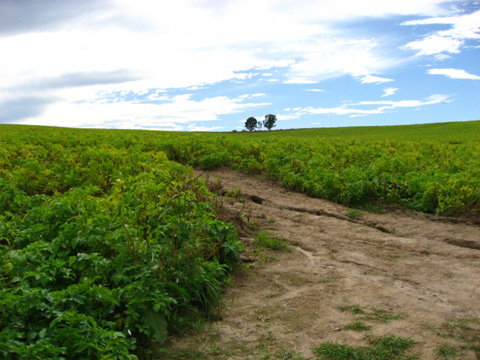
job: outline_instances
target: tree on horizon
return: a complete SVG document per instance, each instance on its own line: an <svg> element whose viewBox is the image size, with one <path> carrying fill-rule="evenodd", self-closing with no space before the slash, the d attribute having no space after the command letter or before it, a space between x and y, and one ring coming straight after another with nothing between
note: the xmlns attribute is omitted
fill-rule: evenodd
<svg viewBox="0 0 480 360"><path fill-rule="evenodd" d="M263 122L264 127L268 129L270 131L274 126L275 128L275 124L277 120L277 119L276 115L270 114L269 114L265 116L265 120Z"/></svg>
<svg viewBox="0 0 480 360"><path fill-rule="evenodd" d="M257 128L258 124L258 123L257 119L253 117L250 117L246 120L245 125L246 129L250 131L252 131Z"/></svg>

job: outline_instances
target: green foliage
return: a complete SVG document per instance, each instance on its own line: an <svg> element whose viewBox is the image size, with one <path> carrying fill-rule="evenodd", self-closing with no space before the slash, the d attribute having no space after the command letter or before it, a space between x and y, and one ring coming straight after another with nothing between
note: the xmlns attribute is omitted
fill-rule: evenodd
<svg viewBox="0 0 480 360"><path fill-rule="evenodd" d="M391 336L375 337L369 338L369 345L365 346L355 347L344 344L325 343L313 350L321 359L340 360L386 360L390 359L394 360L407 359L411 360L418 359L418 356L409 354L409 350L414 346L414 341L409 338L396 337L392 335Z"/></svg>
<svg viewBox="0 0 480 360"><path fill-rule="evenodd" d="M269 231L263 231L256 234L253 244L259 246L277 251L285 251L290 250L290 247L286 241L282 239L275 238Z"/></svg>
<svg viewBox="0 0 480 360"><path fill-rule="evenodd" d="M401 315L388 310L378 308L374 306L368 307L363 307L357 304L352 305L348 305L339 307L342 312L348 312L352 314L360 317L361 319L374 321L378 321L386 323L392 320L401 320L405 318Z"/></svg>
<svg viewBox="0 0 480 360"><path fill-rule="evenodd" d="M0 161L0 318L0 357L7 359L131 359L151 357L154 342L163 343L169 332L182 331L185 327L210 313L218 303L222 287L228 279L228 272L239 259L239 245L234 227L218 220L204 181L195 178L191 169L167 160L165 154L134 137L112 137L109 132L89 132L41 128L37 131L19 127L17 131L0 137L3 146L1 156L12 161Z"/></svg>
<svg viewBox="0 0 480 360"><path fill-rule="evenodd" d="M146 357L152 341L163 341L166 332L180 331L211 311L219 299L222 285L228 280L227 272L238 260L239 245L233 227L218 220L207 189L186 165L208 169L227 166L254 174L265 174L287 187L307 194L354 206L368 206L373 203L396 203L416 210L443 215L464 215L477 218L480 213L480 157L479 121L415 126L324 129L223 134L204 134L106 130L87 130L5 125L0 126L0 315L0 355L7 359L34 358L119 358ZM386 321L397 315L360 307L366 320ZM461 327L456 325L451 332L463 337ZM470 334L469 344L479 343ZM73 341L64 342L67 333ZM478 345L468 345L476 352Z"/></svg>
<svg viewBox="0 0 480 360"><path fill-rule="evenodd" d="M203 169L208 170L212 170L220 167L227 166L229 165L230 159L228 152L224 151L222 152L214 152L210 154L203 156L199 161L199 166Z"/></svg>
<svg viewBox="0 0 480 360"><path fill-rule="evenodd" d="M268 129L270 131L273 127L277 126L275 125L277 120L277 119L276 115L271 114L267 114L269 115L266 115L264 120L263 123L264 127Z"/></svg>
<svg viewBox="0 0 480 360"><path fill-rule="evenodd" d="M258 123L257 119L253 117L250 117L246 120L245 125L246 129L250 131L252 131L256 129L258 125Z"/></svg>
<svg viewBox="0 0 480 360"><path fill-rule="evenodd" d="M452 359L456 357L458 353L458 350L453 346L448 344L444 344L436 349L436 358L439 359Z"/></svg>
<svg viewBox="0 0 480 360"><path fill-rule="evenodd" d="M364 308L357 304L353 304L355 305L347 305L339 307L339 311L340 310L344 312L349 312L352 314L357 315L361 315L365 314L365 312Z"/></svg>
<svg viewBox="0 0 480 360"><path fill-rule="evenodd" d="M347 212L347 216L351 218L361 218L362 216L362 212L361 212L357 210L351 210Z"/></svg>
<svg viewBox="0 0 480 360"><path fill-rule="evenodd" d="M358 331L366 331L371 329L371 326L368 325L361 321L356 321L343 327L343 329L347 330Z"/></svg>
<svg viewBox="0 0 480 360"><path fill-rule="evenodd" d="M439 328L433 328L436 335L447 339L451 339L461 344L459 348L458 352L462 353L466 350L470 350L474 352L478 358L480 355L480 320L474 317L473 318L448 319ZM449 356L455 356L453 353L457 351L456 347L454 347L447 344L437 349L437 355L441 358L449 358Z"/></svg>
<svg viewBox="0 0 480 360"><path fill-rule="evenodd" d="M480 122L419 125L415 126L325 129L320 129L232 134L159 134L152 137L152 141L165 151L170 159L194 166L210 168L228 166L253 174L265 174L290 189L351 206L368 208L371 204L388 203L399 204L414 210L448 216L465 215L474 218L480 215L480 159L477 155L480 148L480 138L474 135L479 133Z"/></svg>

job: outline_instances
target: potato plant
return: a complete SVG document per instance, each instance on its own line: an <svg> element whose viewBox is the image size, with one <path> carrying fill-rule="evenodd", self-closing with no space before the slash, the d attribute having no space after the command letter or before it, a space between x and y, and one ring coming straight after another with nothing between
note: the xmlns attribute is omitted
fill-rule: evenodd
<svg viewBox="0 0 480 360"><path fill-rule="evenodd" d="M164 150L170 159L194 166L212 169L223 165L254 174L267 174L270 178L280 180L283 186L312 196L326 199L351 206L366 206L377 202L401 205L414 210L446 216L465 216L478 221L480 211L480 121L473 122L389 127L324 129L246 133L214 134L163 133L151 138L158 148Z"/></svg>
<svg viewBox="0 0 480 360"><path fill-rule="evenodd" d="M53 130L45 135L19 132L13 137L1 137L3 159L0 170L0 357L6 359L125 359L150 358L155 343L162 343L170 332L181 332L210 313L218 303L223 285L228 281L228 272L236 264L240 247L235 228L217 219L216 211L204 182L194 177L191 169L168 160L162 152L141 150L136 143L123 139L115 144L110 137L97 133L68 132L67 136Z"/></svg>

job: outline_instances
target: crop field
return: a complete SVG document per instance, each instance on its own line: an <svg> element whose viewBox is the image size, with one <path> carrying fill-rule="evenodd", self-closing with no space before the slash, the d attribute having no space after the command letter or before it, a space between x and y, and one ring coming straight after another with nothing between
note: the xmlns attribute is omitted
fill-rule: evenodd
<svg viewBox="0 0 480 360"><path fill-rule="evenodd" d="M193 176L192 169L168 160L164 153L148 147L148 143L136 143L135 138L119 136L114 132L87 132L68 130L25 128L4 129L0 128L0 357L4 359L123 359L148 358L152 343L164 341L169 331L180 332L210 313L218 301L223 284L228 280L228 271L238 259L239 244L234 227L217 220L215 205L204 183Z"/></svg>
<svg viewBox="0 0 480 360"><path fill-rule="evenodd" d="M209 191L205 181L196 176L193 169L211 170L226 167L277 181L284 187L315 197L362 209L393 204L436 215L462 217L477 223L480 215L480 121L408 126L221 133L181 133L146 131L79 129L0 125L0 357L7 359L149 359L156 345L164 342L168 335L201 326L202 320L211 316L238 260L242 246L234 226L219 219L221 199Z"/></svg>
<svg viewBox="0 0 480 360"><path fill-rule="evenodd" d="M229 166L252 173L266 173L271 179L279 179L285 187L317 197L352 206L362 206L378 201L402 205L414 210L442 215L478 215L480 208L480 122L460 123L391 127L305 130L280 132L276 133L240 134L238 138L224 137L212 137L208 145L190 147L200 152L206 147L209 151L201 153L190 158L182 159L182 154L171 154L193 165L204 167Z"/></svg>

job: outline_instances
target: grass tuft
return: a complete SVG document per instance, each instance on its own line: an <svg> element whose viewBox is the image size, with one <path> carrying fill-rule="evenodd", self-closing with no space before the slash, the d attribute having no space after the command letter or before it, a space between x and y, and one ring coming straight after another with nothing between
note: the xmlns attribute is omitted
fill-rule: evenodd
<svg viewBox="0 0 480 360"><path fill-rule="evenodd" d="M353 305L340 306L338 309L344 312L349 312L354 315L361 315L363 320L380 321L386 323L392 320L401 320L405 318L402 315L393 313L392 311L377 308L373 306L368 308L367 307L363 307L357 304Z"/></svg>
<svg viewBox="0 0 480 360"><path fill-rule="evenodd" d="M447 359L453 356L452 353L456 350L461 354L467 351L473 351L479 359L480 357L480 319L473 317L471 318L449 319L442 324L439 328L433 327L432 329L436 335L444 338L453 339L461 344L460 348L456 349L453 346L448 345L444 345L437 349L437 357Z"/></svg>
<svg viewBox="0 0 480 360"><path fill-rule="evenodd" d="M453 346L448 344L444 344L436 349L436 358L439 359L452 359L457 356L458 350Z"/></svg>
<svg viewBox="0 0 480 360"><path fill-rule="evenodd" d="M315 354L319 355L320 359L331 360L411 360L418 359L418 356L414 354L409 354L409 350L415 345L414 341L410 338L405 338L388 335L390 336L376 337L369 338L370 345L355 347L345 344L326 343L314 349Z"/></svg>
<svg viewBox="0 0 480 360"><path fill-rule="evenodd" d="M366 313L365 312L361 306L357 304L352 305L340 306L339 309L340 310L344 312L349 312L355 315L362 314Z"/></svg>
<svg viewBox="0 0 480 360"><path fill-rule="evenodd" d="M363 216L361 215L363 215L361 211L355 210L351 210L347 212L347 216L351 218L359 218Z"/></svg>
<svg viewBox="0 0 480 360"><path fill-rule="evenodd" d="M263 231L258 233L257 233L253 242L254 245L262 247L271 249L277 251L286 251L290 250L290 247L286 241L286 240L273 237L273 235L268 231Z"/></svg>
<svg viewBox="0 0 480 360"><path fill-rule="evenodd" d="M344 327L343 329L348 330L356 331L358 332L363 331L367 331L371 329L371 326L368 325L361 321L356 321L352 323L345 326Z"/></svg>

